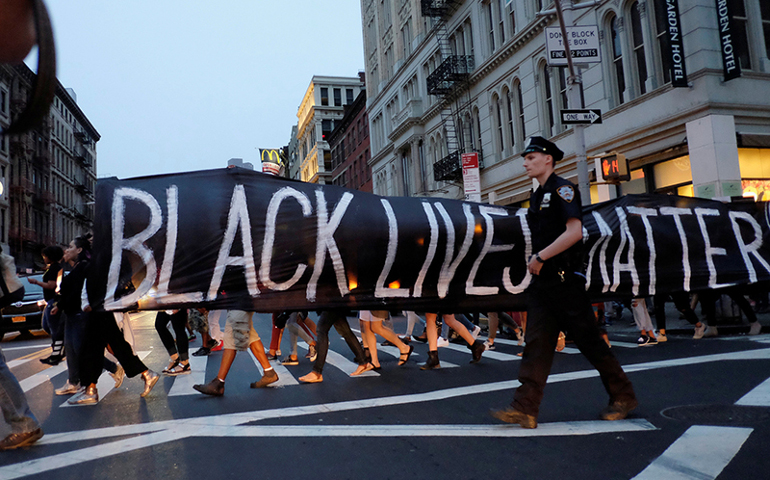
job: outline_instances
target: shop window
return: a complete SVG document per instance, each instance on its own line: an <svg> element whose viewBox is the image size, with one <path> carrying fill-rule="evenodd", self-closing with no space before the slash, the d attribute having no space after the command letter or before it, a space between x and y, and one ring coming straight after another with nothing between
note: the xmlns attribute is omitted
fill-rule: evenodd
<svg viewBox="0 0 770 480"><path fill-rule="evenodd" d="M630 172L630 180L626 182L621 182L619 186L621 195L634 194L640 194L647 193L645 174L643 169L637 169Z"/></svg>
<svg viewBox="0 0 770 480"><path fill-rule="evenodd" d="M659 163L653 166L655 186L655 191L668 187L692 183L692 173L689 155L677 158Z"/></svg>

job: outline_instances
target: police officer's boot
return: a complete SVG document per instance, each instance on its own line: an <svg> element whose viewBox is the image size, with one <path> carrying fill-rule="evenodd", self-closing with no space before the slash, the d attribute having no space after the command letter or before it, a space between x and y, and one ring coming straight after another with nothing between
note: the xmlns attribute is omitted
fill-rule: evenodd
<svg viewBox="0 0 770 480"><path fill-rule="evenodd" d="M421 365L420 368L422 370L428 370L440 368L440 364L437 350L435 351L428 351L428 358L425 364Z"/></svg>

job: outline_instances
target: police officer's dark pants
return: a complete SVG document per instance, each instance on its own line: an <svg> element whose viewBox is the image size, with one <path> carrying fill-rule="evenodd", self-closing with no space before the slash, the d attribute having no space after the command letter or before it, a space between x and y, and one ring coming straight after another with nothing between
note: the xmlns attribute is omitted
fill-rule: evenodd
<svg viewBox="0 0 770 480"><path fill-rule="evenodd" d="M514 394L513 407L522 412L537 417L547 379L550 372L560 331L568 332L581 352L598 371L605 388L610 397L610 402L635 399L632 385L608 346L601 337L590 302L584 288L584 279L578 276L567 274L565 282L539 282L537 278L528 289L528 310L526 334L526 342L518 378L521 384Z"/></svg>
<svg viewBox="0 0 770 480"><path fill-rule="evenodd" d="M351 330L345 315L341 313L332 311L323 311L320 316L316 331L317 339L316 343L317 357L312 370L321 375L324 366L329 346L328 334L332 326L333 326L346 342L355 355L356 363L363 364L366 362L363 348L356 337Z"/></svg>

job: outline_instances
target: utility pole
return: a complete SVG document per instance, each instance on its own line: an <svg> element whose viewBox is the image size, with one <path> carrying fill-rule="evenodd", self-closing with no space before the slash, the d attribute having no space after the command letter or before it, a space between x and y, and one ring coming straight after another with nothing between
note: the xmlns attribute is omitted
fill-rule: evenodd
<svg viewBox="0 0 770 480"><path fill-rule="evenodd" d="M583 108L580 96L580 87L582 80L573 63L566 28L574 26L574 10L580 8L588 8L597 5L598 1L575 5L572 0L555 0L555 10L560 26L568 66L567 89L567 98L570 108L576 109ZM573 125L573 133L575 144L576 162L578 177L578 184L583 206L591 203L585 140L584 125ZM542 15L555 13L553 11L546 11L539 13Z"/></svg>

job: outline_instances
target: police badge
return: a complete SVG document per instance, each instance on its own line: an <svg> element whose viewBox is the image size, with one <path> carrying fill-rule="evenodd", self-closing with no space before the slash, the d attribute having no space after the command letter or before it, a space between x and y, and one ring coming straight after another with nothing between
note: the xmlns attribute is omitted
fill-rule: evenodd
<svg viewBox="0 0 770 480"><path fill-rule="evenodd" d="M573 187L568 185L565 185L558 188L557 192L560 197L568 203L571 203L575 196L575 193Z"/></svg>

